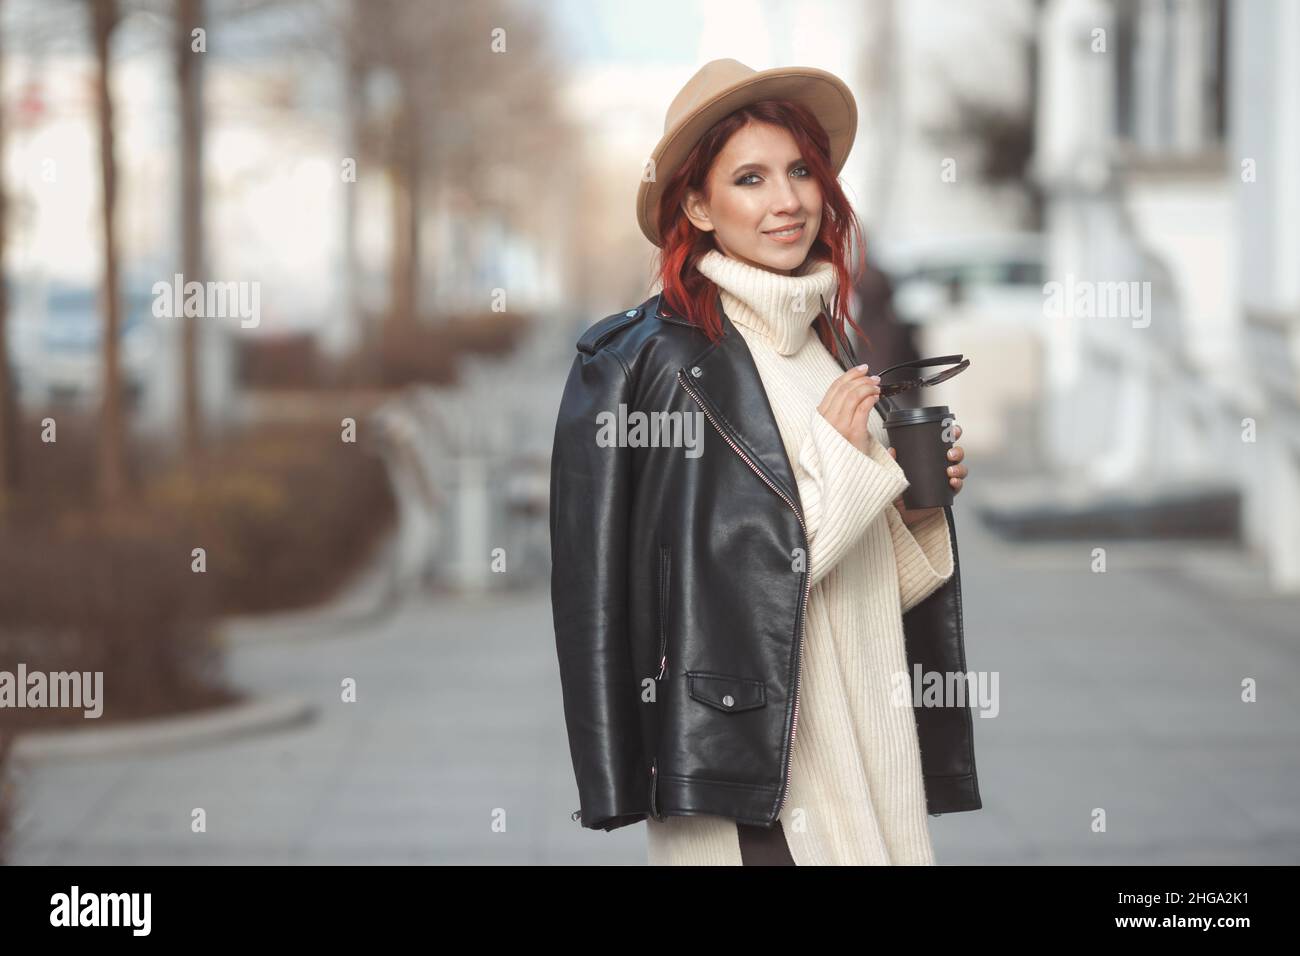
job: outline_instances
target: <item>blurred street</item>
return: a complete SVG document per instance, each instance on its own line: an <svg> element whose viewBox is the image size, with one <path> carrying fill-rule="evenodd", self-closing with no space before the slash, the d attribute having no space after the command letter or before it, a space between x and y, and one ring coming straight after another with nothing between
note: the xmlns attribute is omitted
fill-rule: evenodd
<svg viewBox="0 0 1300 956"><path fill-rule="evenodd" d="M716 282L695 273L713 251L785 274L829 257L837 270L833 316L872 369L930 369L915 358L970 360L962 375L901 390L898 405L950 410L971 476L955 503L967 672L996 698L971 704L981 810L929 819L940 864L1269 864L1300 863L1300 272L1300 194L1288 174L1300 153L1300 99L1293 94L1300 5L1239 0L802 0L785 4L689 0L652 19L611 0L206 0L0 1L0 864L644 864L646 827L584 831L569 741L607 758L613 743L580 744L587 720L566 725L558 661L586 663L620 610L594 570L589 600L608 620L556 638L549 591L551 554L601 554L616 517L579 530L562 503L594 470L551 457L566 394L581 401L598 376L574 363L579 337L607 317L598 345L626 335L627 402L586 412L659 415L656 384L683 367L646 304L657 296L705 332ZM854 111L822 109L815 81L736 86L675 133L672 121L720 59L728 70L824 69ZM693 561L666 562L677 540L728 533L713 513L692 510L689 536L658 520L660 619ZM785 143L792 188L781 184L753 134ZM819 225L783 249L769 226L807 216ZM670 499L639 467L628 469L635 502ZM78 694L83 679L103 684L102 718L88 721ZM713 224L683 215L697 190Z"/></svg>
<svg viewBox="0 0 1300 956"><path fill-rule="evenodd" d="M239 687L261 695L301 694L317 705L318 719L307 727L168 754L44 764L24 771L12 862L36 864L217 863L643 864L644 826L607 833L582 830L568 815L578 806L563 726L548 594L537 591L477 598L412 597L376 623L347 632L280 623L262 645L247 633L231 650L231 674ZM987 536L973 513L978 500L962 495L957 506L969 667L1000 673L997 717L974 718L983 810L930 819L940 864L1293 864L1300 861L1300 828L1290 807L1300 786L1299 668L1290 648L1300 599L1268 595L1259 570L1225 544L1111 544L1105 575L1089 571L1091 544L1010 545ZM207 810L208 832L191 834L188 811L198 805ZM349 676L357 680L358 702L339 703L339 682ZM1240 680L1258 679L1259 703L1240 703ZM1106 833L1090 832L1091 812L1106 809ZM991 466L975 460L983 484L996 484Z"/></svg>

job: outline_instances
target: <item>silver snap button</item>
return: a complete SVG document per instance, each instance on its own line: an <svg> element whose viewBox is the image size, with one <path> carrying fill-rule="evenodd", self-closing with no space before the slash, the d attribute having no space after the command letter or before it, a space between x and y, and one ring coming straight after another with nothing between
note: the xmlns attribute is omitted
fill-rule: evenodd
<svg viewBox="0 0 1300 956"><path fill-rule="evenodd" d="M734 698L728 694L723 697L723 702L725 706L729 707L733 706L734 702Z"/></svg>
<svg viewBox="0 0 1300 956"><path fill-rule="evenodd" d="M636 310L630 310L625 313L626 316L631 317L635 315L636 314Z"/></svg>
<svg viewBox="0 0 1300 956"><path fill-rule="evenodd" d="M691 374L695 377L699 378L702 374L702 370L697 366L691 368Z"/></svg>

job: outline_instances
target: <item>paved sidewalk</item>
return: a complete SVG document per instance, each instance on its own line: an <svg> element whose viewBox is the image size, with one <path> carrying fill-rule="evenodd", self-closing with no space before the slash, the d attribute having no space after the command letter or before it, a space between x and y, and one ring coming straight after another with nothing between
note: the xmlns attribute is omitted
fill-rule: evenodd
<svg viewBox="0 0 1300 956"><path fill-rule="evenodd" d="M22 775L13 863L137 863L644 863L644 827L608 833L582 830L568 815L577 805L562 718L548 596L536 593L471 600L420 599L344 628L277 620L272 639L234 641L230 654L232 680L254 693L302 695L316 704L316 719L306 726L175 753L39 764ZM1270 597L1258 586L1255 567L1220 546L1113 544L1105 575L1089 571L1093 542L1023 546L996 541L980 530L972 499L958 502L968 666L999 673L999 715L974 720L984 810L930 819L940 863L1300 863L1300 702L1299 599ZM1257 679L1259 703L1239 702L1242 679ZM340 703L340 683L355 677L358 703ZM207 812L207 833L190 833L191 809ZM1093 808L1106 810L1106 833L1090 832Z"/></svg>
<svg viewBox="0 0 1300 956"><path fill-rule="evenodd" d="M968 668L999 672L1000 711L995 718L975 717L975 743L984 809L931 819L937 855L941 863L1283 864L1300 862L1300 628L1300 598L1270 596L1262 585L1262 567L1218 543L1143 544L1100 540L1026 546L991 539L973 515L958 511ZM1242 703L1242 680L1257 681L1258 703ZM1093 547L1106 547L1106 573L1092 572ZM1093 808L1105 810L1105 833L1091 832Z"/></svg>
<svg viewBox="0 0 1300 956"><path fill-rule="evenodd" d="M10 859L16 863L516 863L641 862L645 836L636 830L588 843L568 815L574 807L546 594L482 599L410 601L362 633L288 636L283 618L277 622L277 638L259 646L244 637L230 651L232 680L253 693L296 693L315 702L318 718L307 727L164 755L43 763L21 775L18 829ZM207 833L190 833L190 815L195 806L207 812ZM339 701L343 679L355 678L357 703ZM494 832L494 821L504 817L504 832Z"/></svg>

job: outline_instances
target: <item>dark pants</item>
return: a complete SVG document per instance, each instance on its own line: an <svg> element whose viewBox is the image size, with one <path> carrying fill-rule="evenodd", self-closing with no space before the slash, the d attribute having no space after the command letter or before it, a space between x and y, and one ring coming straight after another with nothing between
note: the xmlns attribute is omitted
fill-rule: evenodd
<svg viewBox="0 0 1300 956"><path fill-rule="evenodd" d="M737 823L743 865L784 866L792 866L796 865L791 855L779 819L771 829L742 823Z"/></svg>

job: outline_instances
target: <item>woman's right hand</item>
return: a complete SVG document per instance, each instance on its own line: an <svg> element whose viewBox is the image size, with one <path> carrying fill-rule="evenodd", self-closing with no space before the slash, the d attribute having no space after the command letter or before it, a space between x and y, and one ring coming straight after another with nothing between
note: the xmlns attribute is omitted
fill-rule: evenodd
<svg viewBox="0 0 1300 956"><path fill-rule="evenodd" d="M869 416L880 396L879 377L868 375L868 365L864 364L848 370L831 383L817 411L852 444L865 454L869 454L873 437L868 426Z"/></svg>

